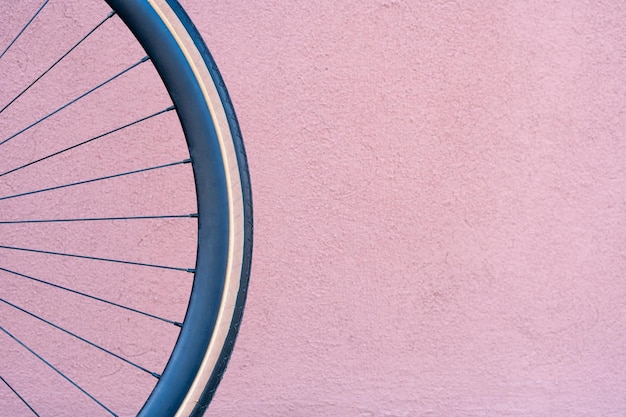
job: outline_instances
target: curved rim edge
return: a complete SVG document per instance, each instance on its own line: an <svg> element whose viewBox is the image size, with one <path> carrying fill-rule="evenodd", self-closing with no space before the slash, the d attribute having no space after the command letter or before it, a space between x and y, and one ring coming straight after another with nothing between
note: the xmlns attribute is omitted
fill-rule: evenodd
<svg viewBox="0 0 626 417"><path fill-rule="evenodd" d="M208 106L222 151L230 206L229 215L229 242L227 275L225 279L224 291L215 328L201 366L187 395L175 416L180 417L190 415L194 412L203 412L212 396L227 363L220 365L220 361L227 361L233 346L227 346L228 339L234 342L234 335L231 330L234 320L240 321L241 313L237 319L235 312L238 306L242 307L243 300L239 297L242 283L241 278L243 270L245 242L245 219L239 217L244 211L244 193L240 177L241 173L238 155L233 136L232 127L223 105L224 99L218 90L218 86L226 89L218 72L217 83L206 61L209 59L213 65L213 73L217 71L213 59L198 47L197 42L202 42L199 34L186 14L180 16L184 11L177 2L162 0L148 0L153 7L174 35L177 42L191 66L199 87L202 91ZM214 383L208 384L212 378Z"/></svg>
<svg viewBox="0 0 626 417"><path fill-rule="evenodd" d="M152 60L174 102L189 146L197 189L199 221L198 236L198 254L192 294L184 324L171 357L161 378L139 414L143 416L202 415L214 393L227 364L242 317L250 271L252 242L252 213L250 183L245 154L236 117L221 77L209 52L199 34L182 8L176 0L106 0L122 19L142 45ZM213 333L202 330L213 329Z"/></svg>

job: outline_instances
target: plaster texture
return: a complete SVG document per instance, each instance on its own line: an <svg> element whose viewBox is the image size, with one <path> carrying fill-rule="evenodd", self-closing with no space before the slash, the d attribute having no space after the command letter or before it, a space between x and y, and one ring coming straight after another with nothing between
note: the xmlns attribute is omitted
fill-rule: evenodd
<svg viewBox="0 0 626 417"><path fill-rule="evenodd" d="M626 7L620 1L438 1L396 0L290 1L262 0L213 2L180 0L204 37L222 72L237 111L248 153L254 195L255 241L252 275L244 320L232 358L207 417L494 417L500 416L615 417L626 415L626 256ZM142 234L153 247L166 247L158 257L185 260L185 248L167 228ZM66 229L44 235L75 248L95 248ZM137 346L132 355L158 365L158 353ZM82 204L78 193L64 197L69 210ZM131 167L134 160L130 144L118 152ZM153 161L167 160L166 155L151 143ZM175 279L165 280L163 295L173 291ZM72 319L72 306L54 310ZM28 155L44 149L23 148ZM30 266L27 257L13 261ZM136 200L159 196L138 194ZM167 201L149 200L169 208ZM151 289L151 301L161 297ZM120 289L118 297L133 296ZM169 192L181 192L174 183ZM116 245L105 250L120 253Z"/></svg>
<svg viewBox="0 0 626 417"><path fill-rule="evenodd" d="M208 416L384 417L492 416L621 416L626 413L626 331L624 175L626 134L626 9L621 2L551 1L348 1L228 2L210 6L198 1L185 2L217 59L237 108L250 159L256 216L255 249L249 304L231 364Z"/></svg>

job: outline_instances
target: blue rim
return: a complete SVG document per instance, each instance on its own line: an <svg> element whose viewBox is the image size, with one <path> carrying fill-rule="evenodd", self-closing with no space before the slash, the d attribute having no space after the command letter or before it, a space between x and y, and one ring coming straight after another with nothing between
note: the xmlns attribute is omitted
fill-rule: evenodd
<svg viewBox="0 0 626 417"><path fill-rule="evenodd" d="M188 145L194 171L199 219L197 260L193 286L187 313L177 343L161 378L139 414L143 416L158 416L171 417L178 410L191 386L207 349L215 326L223 290L228 258L229 211L225 172L216 131L202 93L197 86L195 76L172 35L146 0L106 0L133 33L144 48L160 75L176 108ZM236 120L230 101L214 63L198 32L177 2L167 1L185 25L200 50L217 85L235 138L241 167L245 167L245 159ZM218 366L211 378L193 415L201 415L214 392L227 361L242 312L250 260L248 255L244 263L242 276L245 281L238 298L233 327L228 335L226 346L218 361ZM251 208L249 196L244 196L246 216L249 226L246 235L244 253L251 252ZM244 168L242 178L245 194L249 194L249 182Z"/></svg>

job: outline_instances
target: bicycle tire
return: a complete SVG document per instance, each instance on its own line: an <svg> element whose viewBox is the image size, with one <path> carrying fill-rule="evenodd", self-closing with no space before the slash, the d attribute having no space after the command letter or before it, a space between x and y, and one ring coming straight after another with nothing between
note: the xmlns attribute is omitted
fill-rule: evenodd
<svg viewBox="0 0 626 417"><path fill-rule="evenodd" d="M198 233L197 254L192 292L180 334L165 368L148 399L139 412L139 416L202 416L212 398L227 365L242 318L250 272L252 248L252 210L250 181L245 152L237 119L223 80L206 45L185 11L176 0L105 0L141 44L160 76L173 103L186 139L194 175L197 201Z"/></svg>

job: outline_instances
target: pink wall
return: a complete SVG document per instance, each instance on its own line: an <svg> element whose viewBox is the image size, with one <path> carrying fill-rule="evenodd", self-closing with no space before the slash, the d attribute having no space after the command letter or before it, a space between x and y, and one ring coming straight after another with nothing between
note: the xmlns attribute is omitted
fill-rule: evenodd
<svg viewBox="0 0 626 417"><path fill-rule="evenodd" d="M241 335L209 416L621 416L626 414L626 289L624 273L626 162L626 10L620 2L552 1L468 2L414 1L226 2L218 4L187 0L185 4L213 51L233 96L247 144L253 179L256 215L256 242L249 302Z"/></svg>
<svg viewBox="0 0 626 417"><path fill-rule="evenodd" d="M268 0L214 2L181 0L212 50L232 95L246 143L252 176L255 208L255 253L247 309L231 363L207 416L217 417L620 416L626 415L626 286L624 282L626 229L626 9L620 2L548 1L473 2L398 0L291 2ZM181 247L163 229L154 244L170 243L162 257ZM61 306L56 313L72 316L72 306ZM78 240L66 244L81 248L95 243ZM170 157L153 148L155 162ZM51 240L62 239L57 231L44 234ZM152 352L131 352L151 360ZM44 150L24 147L25 155ZM130 167L135 158L122 151ZM72 207L80 195L66 197Z"/></svg>

